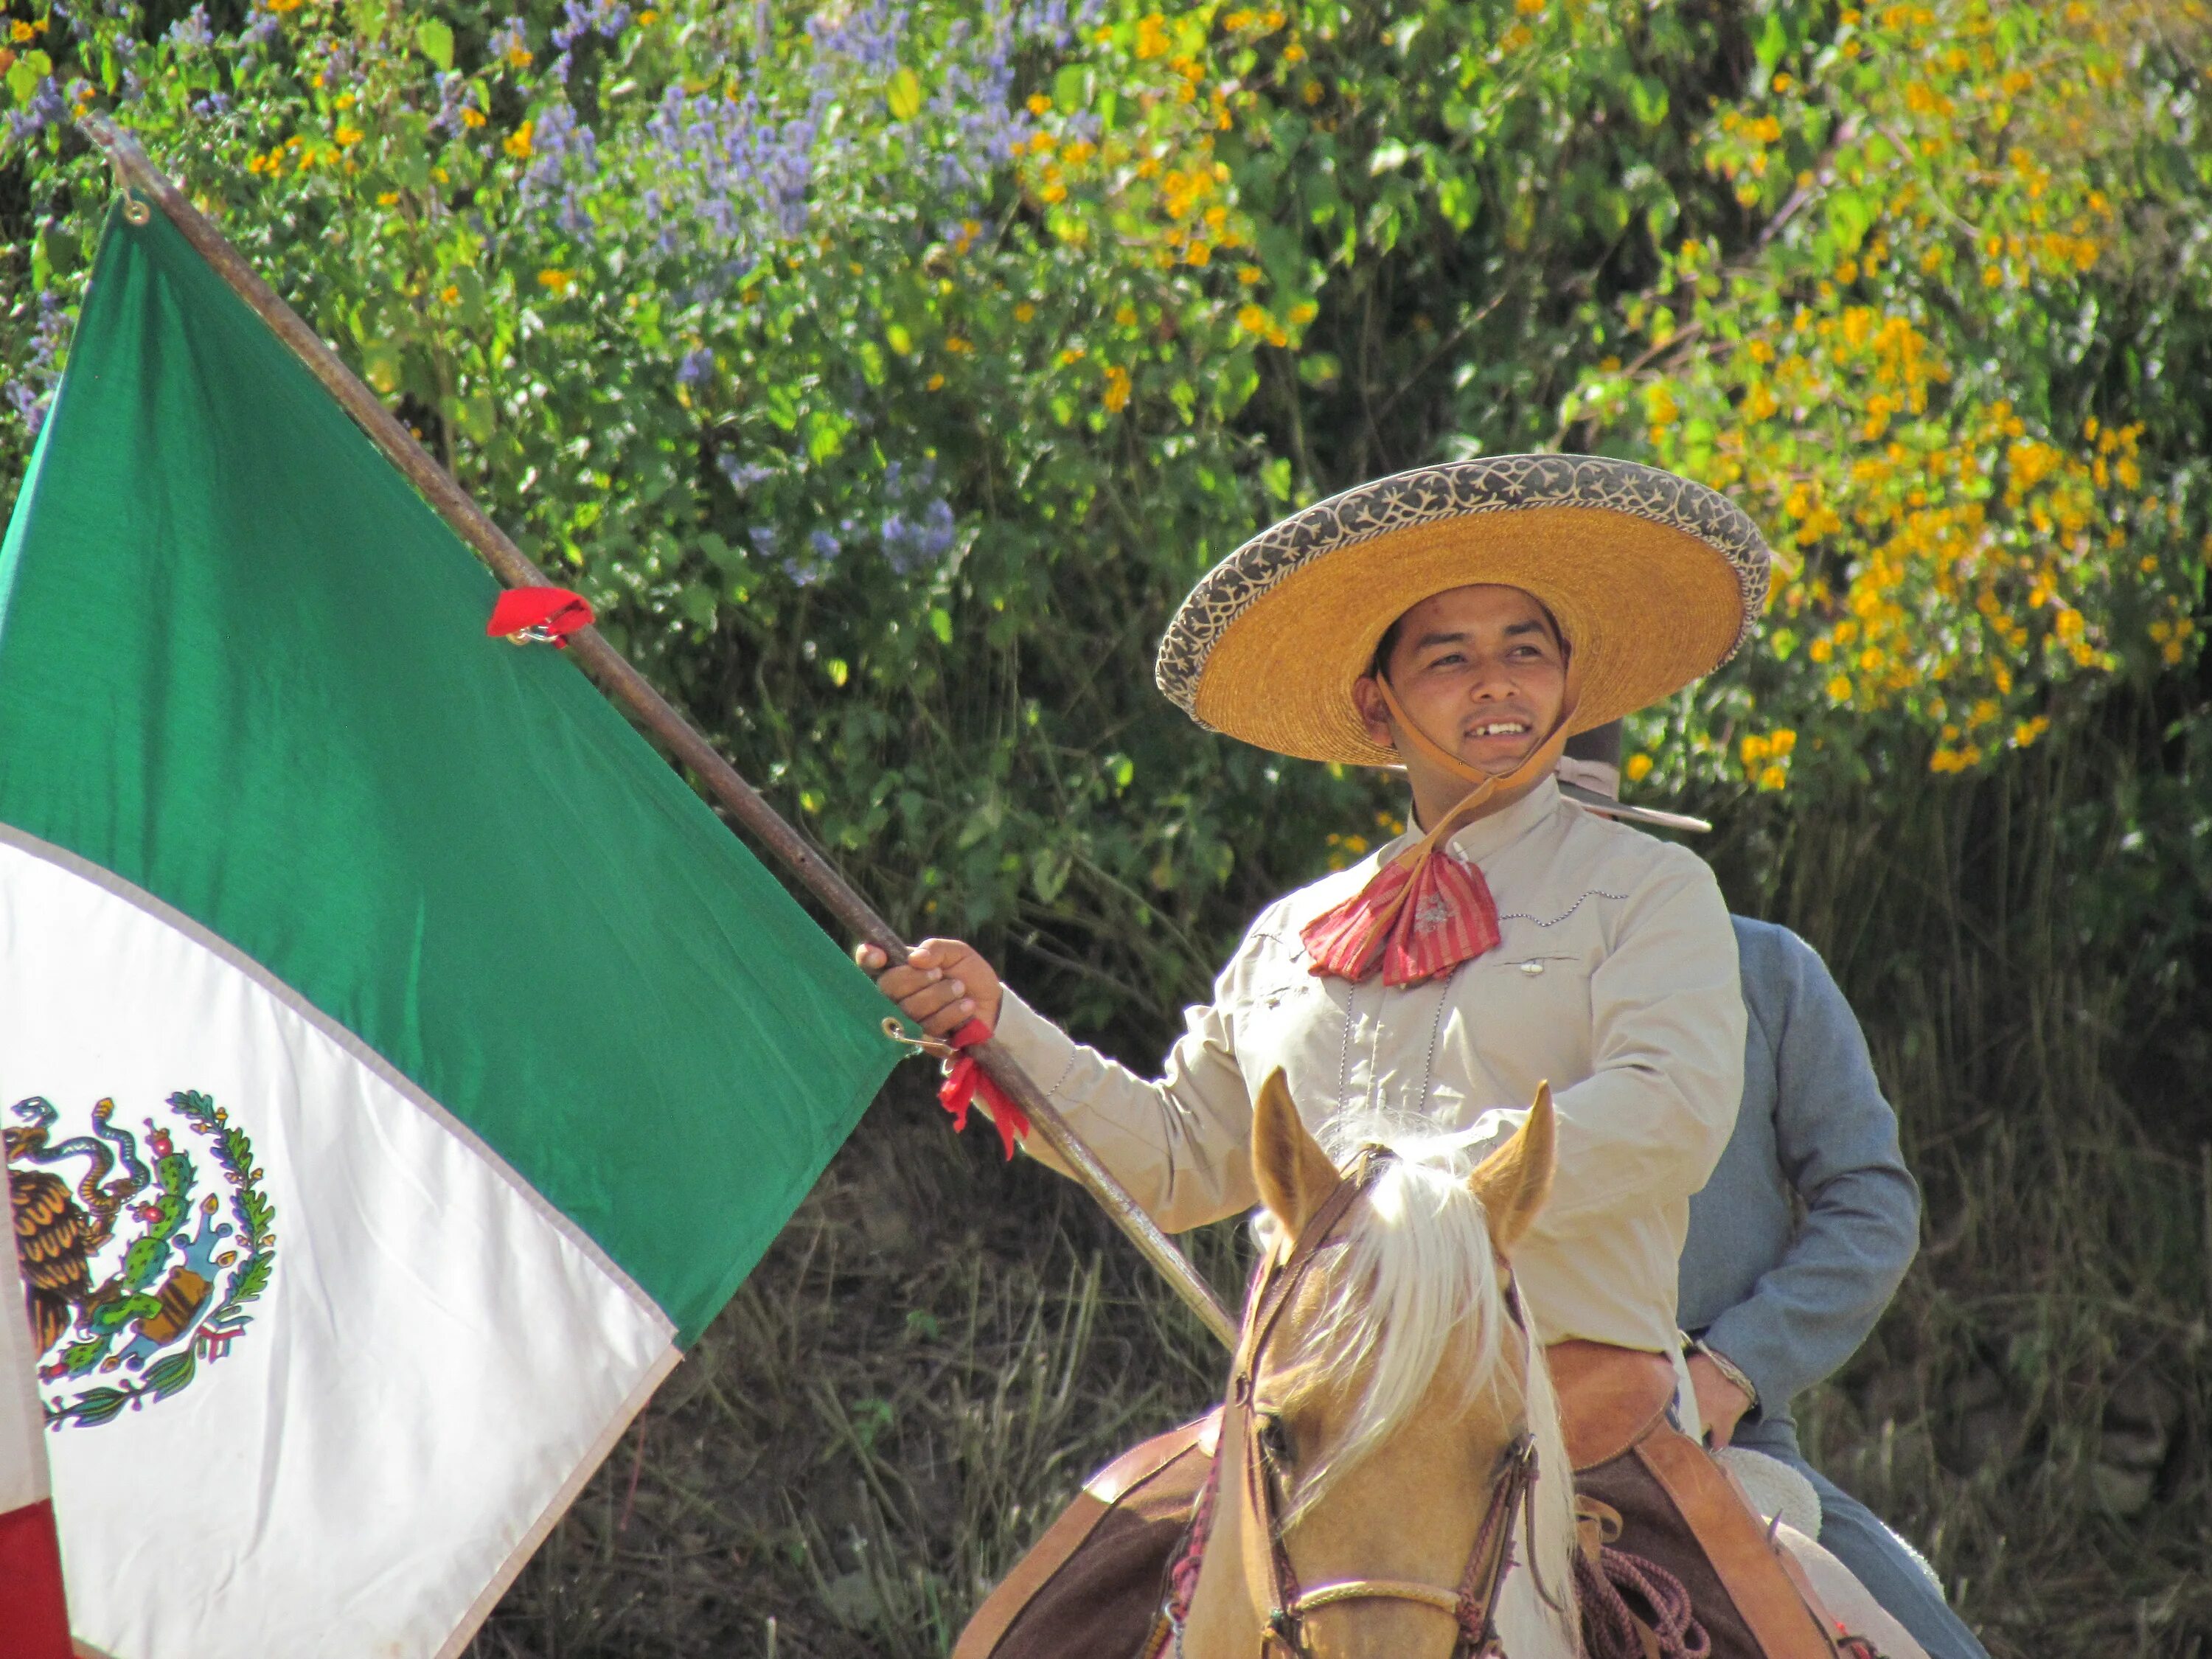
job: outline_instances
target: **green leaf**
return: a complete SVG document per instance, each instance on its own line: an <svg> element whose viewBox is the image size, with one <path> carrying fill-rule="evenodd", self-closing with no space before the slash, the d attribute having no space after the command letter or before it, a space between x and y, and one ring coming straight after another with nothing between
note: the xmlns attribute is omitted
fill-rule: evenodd
<svg viewBox="0 0 2212 1659"><path fill-rule="evenodd" d="M903 325L894 323L888 325L885 331L885 342L895 354L902 356L909 356L914 349L910 333Z"/></svg>
<svg viewBox="0 0 2212 1659"><path fill-rule="evenodd" d="M402 382L403 358L399 347L389 339L364 343L362 349L362 375L378 392L389 396L398 389Z"/></svg>
<svg viewBox="0 0 2212 1659"><path fill-rule="evenodd" d="M441 70L451 70L453 64L454 39L451 27L442 21L429 19L419 24L416 32L416 43L425 56Z"/></svg>
<svg viewBox="0 0 2212 1659"><path fill-rule="evenodd" d="M1665 120L1670 107L1669 94L1665 86L1654 77L1637 76L1628 83L1632 109L1638 121L1646 126L1656 127Z"/></svg>
<svg viewBox="0 0 2212 1659"><path fill-rule="evenodd" d="M1766 15L1755 49L1760 71L1759 91L1765 90L1789 45L1787 31L1778 8Z"/></svg>
<svg viewBox="0 0 2212 1659"><path fill-rule="evenodd" d="M33 67L29 57L17 59L7 72L6 82L8 88L18 103L27 103L34 94L41 77L40 72Z"/></svg>
<svg viewBox="0 0 2212 1659"><path fill-rule="evenodd" d="M902 67L890 77L886 92L886 103L892 116L900 120L909 120L919 113L922 106L924 93L921 80L912 69Z"/></svg>
<svg viewBox="0 0 2212 1659"><path fill-rule="evenodd" d="M1878 216L1876 204L1863 193L1840 188L1830 191L1826 204L1827 225L1836 238L1840 253L1850 253L1856 249Z"/></svg>
<svg viewBox="0 0 2212 1659"><path fill-rule="evenodd" d="M948 646L953 641L953 624L949 612L942 607L933 607L928 613L928 623L932 631L940 643Z"/></svg>

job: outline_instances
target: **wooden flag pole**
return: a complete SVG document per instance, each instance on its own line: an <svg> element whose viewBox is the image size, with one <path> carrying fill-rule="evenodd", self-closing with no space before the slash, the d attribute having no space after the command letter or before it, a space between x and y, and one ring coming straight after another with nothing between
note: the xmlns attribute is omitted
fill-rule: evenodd
<svg viewBox="0 0 2212 1659"><path fill-rule="evenodd" d="M457 533L509 588L551 585L527 556L477 506L409 431L149 159L132 135L103 115L88 114L77 125L109 160L127 197L134 190L150 198L237 295L267 324ZM568 635L571 653L586 672L700 779L715 801L772 850L848 931L901 963L908 946L816 847L783 817L593 627ZM964 1051L1028 1114L1033 1126L1195 1315L1226 1348L1236 1346L1237 1326L1182 1253L1103 1166L1014 1057L993 1040ZM126 215L145 220L126 200Z"/></svg>

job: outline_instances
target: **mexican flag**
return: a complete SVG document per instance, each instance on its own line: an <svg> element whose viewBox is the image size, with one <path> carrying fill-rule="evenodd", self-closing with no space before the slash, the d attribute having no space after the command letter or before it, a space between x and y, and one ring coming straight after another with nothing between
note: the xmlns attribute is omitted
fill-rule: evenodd
<svg viewBox="0 0 2212 1659"><path fill-rule="evenodd" d="M455 1653L680 1354L730 1297L849 1131L897 1055L875 989L688 787L556 650L486 637L497 585L278 341L161 216L109 224L62 384L0 550L0 1104L53 1498L77 1639L117 1659L423 1656Z"/></svg>

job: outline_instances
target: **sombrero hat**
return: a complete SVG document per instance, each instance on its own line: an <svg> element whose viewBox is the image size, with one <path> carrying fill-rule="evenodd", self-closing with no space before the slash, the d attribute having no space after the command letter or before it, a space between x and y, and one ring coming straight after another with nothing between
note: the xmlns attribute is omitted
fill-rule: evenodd
<svg viewBox="0 0 2212 1659"><path fill-rule="evenodd" d="M1573 655L1581 689L1571 729L1583 732L1643 708L1721 665L1737 650L1765 603L1771 553L1743 511L1716 490L1647 465L1595 456L1520 455L1437 464L1360 486L1300 511L1239 547L1200 581L1172 621L1158 652L1155 677L1163 692L1200 724L1279 753L1324 761L1391 766L1401 757L1367 738L1351 693L1390 624L1420 601L1452 587L1477 583L1511 585L1534 595L1559 622Z"/></svg>

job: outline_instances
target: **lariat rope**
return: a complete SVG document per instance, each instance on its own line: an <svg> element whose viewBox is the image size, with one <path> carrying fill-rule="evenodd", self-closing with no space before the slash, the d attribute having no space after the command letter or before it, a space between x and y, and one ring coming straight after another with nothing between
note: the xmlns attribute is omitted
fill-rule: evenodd
<svg viewBox="0 0 2212 1659"><path fill-rule="evenodd" d="M1710 1636L1693 1614L1689 1592L1678 1577L1656 1564L1610 1546L1603 1546L1595 1559L1577 1550L1573 1561L1579 1590L1585 1649L1589 1659L1704 1659L1712 1652ZM1639 1618L1626 1600L1624 1590L1633 1593L1649 1611L1649 1620ZM1656 1645L1647 1644L1644 1636L1648 1632Z"/></svg>

